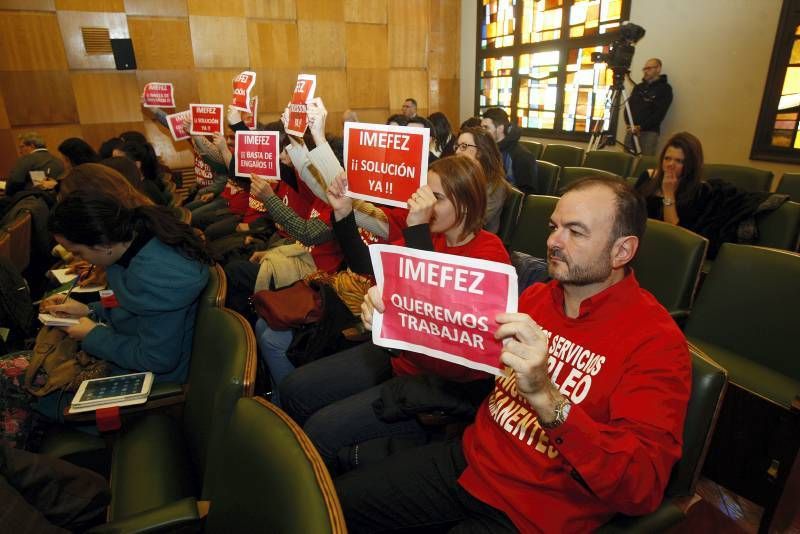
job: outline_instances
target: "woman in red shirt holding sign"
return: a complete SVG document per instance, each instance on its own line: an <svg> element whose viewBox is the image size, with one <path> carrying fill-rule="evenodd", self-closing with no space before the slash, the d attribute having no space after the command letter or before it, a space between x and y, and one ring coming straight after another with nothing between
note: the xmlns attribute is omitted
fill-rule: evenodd
<svg viewBox="0 0 800 534"><path fill-rule="evenodd" d="M487 374L416 353L402 352L394 357L386 350L369 342L303 366L288 376L280 386L280 397L284 408L305 430L318 449L331 472L335 474L343 467L338 461L339 450L379 437L400 436L425 440L425 432L414 416L400 421L387 422L377 417L372 404L381 398L382 384L394 376L433 375L455 382L472 382L489 378ZM468 158L455 156L438 160L429 167L427 184L416 191L408 201L407 227L404 231L404 244L411 247L505 263L509 264L509 257L500 239L481 228L486 207L486 180L479 166ZM329 200L333 209L334 231L344 250L351 268L358 272L371 271L366 247L358 240L351 198L344 196L343 177L339 176L329 189Z"/></svg>

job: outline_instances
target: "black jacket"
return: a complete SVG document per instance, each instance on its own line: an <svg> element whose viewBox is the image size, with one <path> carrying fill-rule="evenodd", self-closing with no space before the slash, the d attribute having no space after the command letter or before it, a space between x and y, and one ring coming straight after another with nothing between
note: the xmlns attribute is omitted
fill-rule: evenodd
<svg viewBox="0 0 800 534"><path fill-rule="evenodd" d="M664 118L673 99L672 89L668 82L667 75L662 75L652 83L642 82L635 86L629 99L630 108L633 116L634 124L640 126L641 131L646 131L660 133L660 125ZM624 122L628 123L627 115Z"/></svg>
<svg viewBox="0 0 800 534"><path fill-rule="evenodd" d="M511 126L505 138L498 144L508 180L526 194L548 194L543 185L538 182L537 166L535 157L518 143L522 132L517 126Z"/></svg>

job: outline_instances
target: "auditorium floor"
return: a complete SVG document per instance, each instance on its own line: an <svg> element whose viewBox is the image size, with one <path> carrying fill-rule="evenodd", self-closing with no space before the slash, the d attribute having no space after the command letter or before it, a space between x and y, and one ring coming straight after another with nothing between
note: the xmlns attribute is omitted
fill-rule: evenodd
<svg viewBox="0 0 800 534"><path fill-rule="evenodd" d="M731 492L711 481L704 478L698 482L696 501L690 506L686 520L669 531L672 534L702 532L710 534L714 533L751 534L757 533L762 510L759 506ZM800 534L800 523L796 522L786 534Z"/></svg>

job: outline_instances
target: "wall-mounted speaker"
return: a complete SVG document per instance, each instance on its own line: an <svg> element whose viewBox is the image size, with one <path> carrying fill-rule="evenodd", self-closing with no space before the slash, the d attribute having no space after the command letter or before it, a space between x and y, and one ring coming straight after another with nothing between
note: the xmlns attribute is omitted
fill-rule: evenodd
<svg viewBox="0 0 800 534"><path fill-rule="evenodd" d="M131 38L124 38L122 39L110 39L111 45L117 71L118 70L135 70L137 66Z"/></svg>

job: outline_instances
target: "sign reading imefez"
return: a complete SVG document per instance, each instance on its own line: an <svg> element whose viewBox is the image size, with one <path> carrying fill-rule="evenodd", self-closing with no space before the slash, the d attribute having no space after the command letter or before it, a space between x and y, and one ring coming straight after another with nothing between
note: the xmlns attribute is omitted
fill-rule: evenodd
<svg viewBox="0 0 800 534"><path fill-rule="evenodd" d="M195 135L211 135L216 133L223 134L223 105L211 104L190 104L191 118L191 123L190 134Z"/></svg>
<svg viewBox="0 0 800 534"><path fill-rule="evenodd" d="M286 132L289 134L301 137L303 136L308 125L307 114L307 103L313 99L316 85L316 75L299 74L297 81L289 107L289 114Z"/></svg>
<svg viewBox="0 0 800 534"><path fill-rule="evenodd" d="M428 128L397 126L347 122L344 126L344 156L348 187L347 195L351 197L403 208L407 208L407 201L418 188L427 183L427 172L429 148L429 132Z"/></svg>
<svg viewBox="0 0 800 534"><path fill-rule="evenodd" d="M145 85L143 94L144 100L143 106L147 108L154 108L158 107L165 108L175 108L174 89L172 83L151 82Z"/></svg>
<svg viewBox="0 0 800 534"><path fill-rule="evenodd" d="M381 287L385 311L373 315L373 342L380 346L417 352L464 366L498 375L502 373L500 359L503 343L494 338L497 313L517 311L517 276L513 266L489 261L390 245L376 244L369 247L377 285Z"/></svg>
<svg viewBox="0 0 800 534"><path fill-rule="evenodd" d="M251 111L249 117L244 119L244 122L248 129L252 130L256 129L257 120L258 98L257 96L250 98L250 107Z"/></svg>
<svg viewBox="0 0 800 534"><path fill-rule="evenodd" d="M170 132L174 140L177 141L185 140L190 138L190 133L184 128L184 120L191 120L191 113L190 109L185 111L168 115L166 117Z"/></svg>
<svg viewBox="0 0 800 534"><path fill-rule="evenodd" d="M250 103L250 93L256 81L256 73L251 71L245 71L237 75L233 80L233 93L231 107L246 112L251 112Z"/></svg>
<svg viewBox="0 0 800 534"><path fill-rule="evenodd" d="M235 137L235 175L248 178L253 173L267 178L280 179L278 160L279 133L274 131L261 131L255 132L237 131Z"/></svg>

